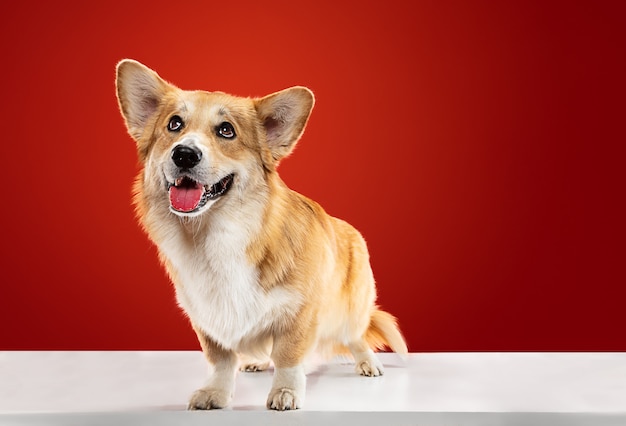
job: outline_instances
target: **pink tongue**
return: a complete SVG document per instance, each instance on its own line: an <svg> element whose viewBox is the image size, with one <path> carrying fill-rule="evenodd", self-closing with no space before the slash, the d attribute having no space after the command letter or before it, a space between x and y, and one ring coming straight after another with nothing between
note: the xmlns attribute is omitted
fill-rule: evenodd
<svg viewBox="0 0 626 426"><path fill-rule="evenodd" d="M171 206L176 210L183 212L189 212L195 210L199 204L204 191L202 185L196 184L193 188L170 186L169 195Z"/></svg>

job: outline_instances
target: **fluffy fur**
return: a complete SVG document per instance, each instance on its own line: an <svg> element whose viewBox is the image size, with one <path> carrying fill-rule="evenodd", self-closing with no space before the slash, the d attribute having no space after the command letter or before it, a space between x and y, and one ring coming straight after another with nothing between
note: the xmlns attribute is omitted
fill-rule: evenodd
<svg viewBox="0 0 626 426"><path fill-rule="evenodd" d="M376 293L366 243L358 231L344 221L331 217L315 202L289 189L276 172L279 161L290 154L304 129L314 103L312 92L304 87L294 87L260 98L241 98L218 92L184 91L164 81L153 71L136 61L124 60L117 65L117 94L120 108L129 132L137 144L138 156L143 168L137 177L134 188L136 212L142 226L159 251L159 256L174 284L178 303L189 317L207 360L215 368L207 385L193 394L189 403L189 409L223 408L231 402L237 369L256 371L268 368L271 359L275 367L273 384L267 400L267 408L282 410L300 408L304 400L306 378L303 366L304 359L315 352L330 354L349 350L355 358L357 373L368 376L380 376L384 370L372 351L388 347L399 353L407 353L407 347L393 316L375 306ZM208 192L223 189L225 193L200 204L191 211L174 207L168 194L183 178L198 191ZM181 147L191 149L198 164L176 164L174 150Z"/></svg>

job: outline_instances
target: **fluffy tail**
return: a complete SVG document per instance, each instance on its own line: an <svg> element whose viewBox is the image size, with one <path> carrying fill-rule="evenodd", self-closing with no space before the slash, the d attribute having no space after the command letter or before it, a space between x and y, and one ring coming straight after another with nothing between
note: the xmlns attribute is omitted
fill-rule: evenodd
<svg viewBox="0 0 626 426"><path fill-rule="evenodd" d="M370 347L375 350L381 350L388 348L399 354L404 355L408 354L408 349L405 340L400 331L395 317L386 312L376 308L371 315L370 324L365 336L365 338Z"/></svg>

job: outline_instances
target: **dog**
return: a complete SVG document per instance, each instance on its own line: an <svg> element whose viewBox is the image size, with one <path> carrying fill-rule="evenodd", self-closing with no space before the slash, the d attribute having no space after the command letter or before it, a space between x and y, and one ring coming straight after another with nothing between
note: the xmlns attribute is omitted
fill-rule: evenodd
<svg viewBox="0 0 626 426"><path fill-rule="evenodd" d="M286 410L302 408L306 379L305 362L312 354L352 354L359 375L382 376L384 368L373 351L387 347L400 354L407 354L407 346L394 317L376 306L376 289L366 244L360 233L346 222L328 215L319 204L288 188L277 173L278 163L292 152L307 123L314 104L314 94L306 87L293 87L259 98L236 97L221 92L185 91L165 81L154 71L137 61L126 59L117 64L116 84L118 104L129 134L134 139L141 168L134 185L134 204L138 220L152 242L157 246L160 259L174 285L177 301L188 317L212 371L207 384L192 395L187 409L200 410L228 407L232 399L237 371L261 371L274 364L273 383L266 403L267 409Z"/></svg>

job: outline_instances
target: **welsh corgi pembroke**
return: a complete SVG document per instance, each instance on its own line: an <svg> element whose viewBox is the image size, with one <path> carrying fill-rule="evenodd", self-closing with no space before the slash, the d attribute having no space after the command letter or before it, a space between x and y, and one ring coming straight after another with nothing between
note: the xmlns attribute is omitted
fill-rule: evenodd
<svg viewBox="0 0 626 426"><path fill-rule="evenodd" d="M279 162L291 153L302 134L314 104L313 92L304 87L293 87L259 98L236 97L220 92L184 91L163 80L156 72L138 62L126 59L117 64L116 89L120 109L129 133L136 143L141 168L134 185L134 203L140 224L158 249L159 257L175 287L177 302L187 315L212 370L206 386L193 393L187 408L200 410L227 407L232 400L237 371L261 371L274 364L273 382L266 403L268 409L285 410L301 408L305 397L305 359L314 354L352 353L358 373L365 376L383 375L383 367L373 351L387 347L403 355L408 349L394 317L376 306L376 288L365 240L350 224L328 215L317 203L289 189L276 172Z"/></svg>

